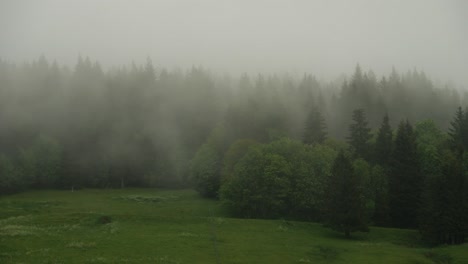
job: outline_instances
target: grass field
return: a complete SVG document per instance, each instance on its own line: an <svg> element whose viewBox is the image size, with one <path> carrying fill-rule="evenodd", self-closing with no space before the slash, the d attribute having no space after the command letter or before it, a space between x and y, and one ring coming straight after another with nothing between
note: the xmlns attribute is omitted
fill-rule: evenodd
<svg viewBox="0 0 468 264"><path fill-rule="evenodd" d="M0 263L414 263L468 263L468 245L441 247L433 249L425 248L419 245L416 231L379 228L371 228L371 233L357 234L350 240L344 239L341 234L323 228L320 224L279 220L253 220L228 218L223 214L219 202L202 199L192 190L171 191L150 189L128 189L124 190L36 191L0 197Z"/></svg>

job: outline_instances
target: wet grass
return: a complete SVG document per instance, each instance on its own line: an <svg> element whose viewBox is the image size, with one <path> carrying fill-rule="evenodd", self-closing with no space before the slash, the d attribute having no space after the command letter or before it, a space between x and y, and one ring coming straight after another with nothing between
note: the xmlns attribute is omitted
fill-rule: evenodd
<svg viewBox="0 0 468 264"><path fill-rule="evenodd" d="M344 239L342 235L324 228L320 224L279 220L236 219L226 217L217 201L202 199L192 190L125 189L119 190L39 191L0 197L0 263L428 263L468 263L468 245L464 245L429 249L419 245L417 231L380 228L372 228L370 233L358 233L350 240Z"/></svg>

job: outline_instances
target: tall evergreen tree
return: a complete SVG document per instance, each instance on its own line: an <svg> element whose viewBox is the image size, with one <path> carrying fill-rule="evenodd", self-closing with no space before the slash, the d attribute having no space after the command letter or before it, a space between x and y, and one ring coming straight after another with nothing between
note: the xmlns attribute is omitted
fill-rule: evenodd
<svg viewBox="0 0 468 264"><path fill-rule="evenodd" d="M391 153L392 149L393 141L392 129L389 123L389 117L387 113L383 119L382 123L379 129L375 146L375 152L374 154L375 162L385 168L387 168Z"/></svg>
<svg viewBox="0 0 468 264"><path fill-rule="evenodd" d="M461 163L452 153L445 153L441 174L429 178L427 182L427 187L424 192L423 209L421 210L420 225L420 230L425 240L437 244L458 244L463 243L468 235L468 181Z"/></svg>
<svg viewBox="0 0 468 264"><path fill-rule="evenodd" d="M374 179L374 209L372 217L373 223L378 226L389 226L390 222L389 210L388 185L388 179L387 172L382 168L377 175L373 175L376 179ZM377 165L373 170L379 170L380 166ZM379 177L375 177L376 176L381 176Z"/></svg>
<svg viewBox="0 0 468 264"><path fill-rule="evenodd" d="M348 141L353 148L357 157L367 159L369 158L369 141L371 138L371 130L368 125L368 122L366 118L365 113L363 109L355 109L353 113L352 119L354 123L351 124L349 128L350 136L349 134Z"/></svg>
<svg viewBox="0 0 468 264"><path fill-rule="evenodd" d="M321 114L318 110L314 108L309 114L309 115L306 121L303 142L306 144L317 144L323 143L327 136L325 120Z"/></svg>
<svg viewBox="0 0 468 264"><path fill-rule="evenodd" d="M364 215L364 207L362 199L361 186L359 175L354 172L350 158L346 156L344 152L340 151L334 162L331 175L327 186L326 217L326 224L333 229L344 233L346 237L350 238L350 233L356 231L368 231Z"/></svg>
<svg viewBox="0 0 468 264"><path fill-rule="evenodd" d="M412 126L408 121L404 122L402 121L399 125L395 142L395 147L391 157L389 181L389 197L391 221L393 226L403 228L413 228L417 227L417 221L418 211L420 207L420 197L423 184L423 178L420 169L416 146L415 137Z"/></svg>
<svg viewBox="0 0 468 264"><path fill-rule="evenodd" d="M385 114L377 135L377 138L374 149L374 162L377 164L374 169L377 173L375 174L380 177L374 178L374 192L375 196L374 205L374 210L372 218L375 225L382 226L386 226L390 225L389 214L388 181L389 163L393 147L393 135L389 120L388 114Z"/></svg>
<svg viewBox="0 0 468 264"><path fill-rule="evenodd" d="M468 118L466 114L461 107L458 107L457 111L453 120L451 123L451 126L449 130L450 141L452 149L461 157L462 157L465 151L468 147Z"/></svg>

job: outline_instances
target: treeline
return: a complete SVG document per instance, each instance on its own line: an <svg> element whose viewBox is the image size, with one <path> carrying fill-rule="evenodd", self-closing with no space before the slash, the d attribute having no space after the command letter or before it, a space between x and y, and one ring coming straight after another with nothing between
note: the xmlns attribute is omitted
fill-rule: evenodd
<svg viewBox="0 0 468 264"><path fill-rule="evenodd" d="M429 175L438 175L455 167L438 165L431 160L442 149L447 150L445 135L457 105L467 105L468 95L452 87L435 85L423 72L412 71L400 75L395 69L387 76L378 79L372 71L363 72L358 65L351 77L324 82L309 74L298 77L289 75L243 75L238 78L216 75L198 66L188 70L156 68L149 59L145 64L119 67L104 71L99 63L80 57L74 68L63 67L42 57L35 61L19 65L0 60L0 190L2 194L33 188L54 188L75 189L84 187L119 188L128 186L157 187L196 186L207 197L220 197L228 204L236 194L244 197L242 184L249 184L250 175L261 174L263 178L258 180L258 191L264 190L273 196L284 197L270 209L260 204L258 209L247 208L252 203L246 200L232 208L237 214L250 217L272 217L287 216L320 221L324 216L322 210L329 180L332 175L333 162L341 150L359 176L360 181L375 187L367 188L365 219L374 219L374 214L390 214L391 194L380 190L392 191L389 165L396 150L386 148L389 144L394 147L399 144L398 133L377 134L383 116L388 115L387 130L398 125L398 120L409 120L418 125L409 132L418 135L418 126L423 124L441 134L422 137L416 151L428 150L415 156L422 167L417 173L424 183L416 188L427 190ZM348 132L349 126L366 122L365 131ZM372 220L375 224L398 226L383 217ZM372 135L361 139L347 140L357 135ZM355 109L362 109L352 121L351 115ZM413 173L419 167L411 165L407 169ZM432 124L418 123L426 119L434 120ZM285 176L271 182L278 172ZM247 155L254 160L243 159ZM444 164L450 161L441 158ZM255 164L264 164L259 169Z"/></svg>
<svg viewBox="0 0 468 264"><path fill-rule="evenodd" d="M80 57L74 69L63 67L42 57L33 63L17 66L0 60L0 151L4 169L14 170L15 174L2 172L0 176L0 189L2 193L28 188L61 188L147 186L187 186L189 163L195 152L215 125L222 117L226 103L228 89L224 87L225 83L216 81L207 71L196 67L186 72L178 70L170 72L164 69L155 70L150 60L143 66L122 67L104 72L98 63ZM53 149L57 157L52 165L54 172L44 179L28 170L49 156L49 149ZM50 170L47 164L36 170Z"/></svg>
<svg viewBox="0 0 468 264"><path fill-rule="evenodd" d="M229 146L225 144L228 132L224 126L217 127L195 155L191 167L198 191L206 197L219 198L234 216L252 218L285 218L320 221L330 227L343 232L348 236L354 231L368 231L367 225L419 229L426 242L437 244L441 243L454 244L463 243L468 234L468 139L468 114L459 108L451 124L449 133L442 132L432 120L419 121L414 127L408 120L402 120L394 131L391 127L388 114L384 116L379 129L373 134L363 109L354 110L346 141L339 141L326 137L326 126L320 112L314 110L306 121L303 141L282 137L265 144L251 139L239 139Z"/></svg>

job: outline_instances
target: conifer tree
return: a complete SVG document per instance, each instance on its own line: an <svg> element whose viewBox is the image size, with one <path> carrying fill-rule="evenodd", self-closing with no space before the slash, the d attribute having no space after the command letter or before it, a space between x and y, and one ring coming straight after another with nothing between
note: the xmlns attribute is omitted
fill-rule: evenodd
<svg viewBox="0 0 468 264"><path fill-rule="evenodd" d="M353 111L352 119L354 123L350 125L349 129L350 135L348 139L349 144L353 147L356 157L365 159L369 159L369 141L371 138L371 130L368 125L368 122L366 118L365 113L363 109L357 109Z"/></svg>
<svg viewBox="0 0 468 264"><path fill-rule="evenodd" d="M382 123L379 129L375 146L375 152L374 154L375 162L385 168L387 168L391 153L392 149L393 141L392 129L389 123L389 117L387 113L383 119Z"/></svg>
<svg viewBox="0 0 468 264"><path fill-rule="evenodd" d="M327 136L325 120L321 114L318 110L314 108L309 114L309 115L306 121L303 142L306 144L319 144L324 142Z"/></svg>
<svg viewBox="0 0 468 264"><path fill-rule="evenodd" d="M375 198L374 202L375 204L374 211L372 217L373 223L378 226L386 226L390 225L389 214L388 188L387 185L382 184L381 186L377 186L377 188L375 191Z"/></svg>
<svg viewBox="0 0 468 264"><path fill-rule="evenodd" d="M415 137L412 126L408 121L404 122L402 121L399 125L395 142L395 147L391 157L389 181L389 193L390 215L393 226L401 228L414 228L418 226L417 223L418 211L420 207L420 197L423 184L423 178L421 174L416 147Z"/></svg>
<svg viewBox="0 0 468 264"><path fill-rule="evenodd" d="M452 153L445 153L441 174L429 178L424 194L423 206L420 218L421 222L419 227L424 239L434 244L460 244L465 242L465 239L468 235L468 198L466 194L468 190L468 181L464 173L462 164Z"/></svg>
<svg viewBox="0 0 468 264"><path fill-rule="evenodd" d="M451 126L449 130L450 141L452 149L461 157L464 153L468 146L468 118L466 114L460 106L458 108L453 121L451 122Z"/></svg>
<svg viewBox="0 0 468 264"><path fill-rule="evenodd" d="M341 151L336 158L333 165L332 172L327 186L326 217L326 224L331 228L337 231L343 232L348 239L353 231L368 231L364 215L364 209L361 192L359 175L355 174L353 168L350 158L347 157L343 151Z"/></svg>

